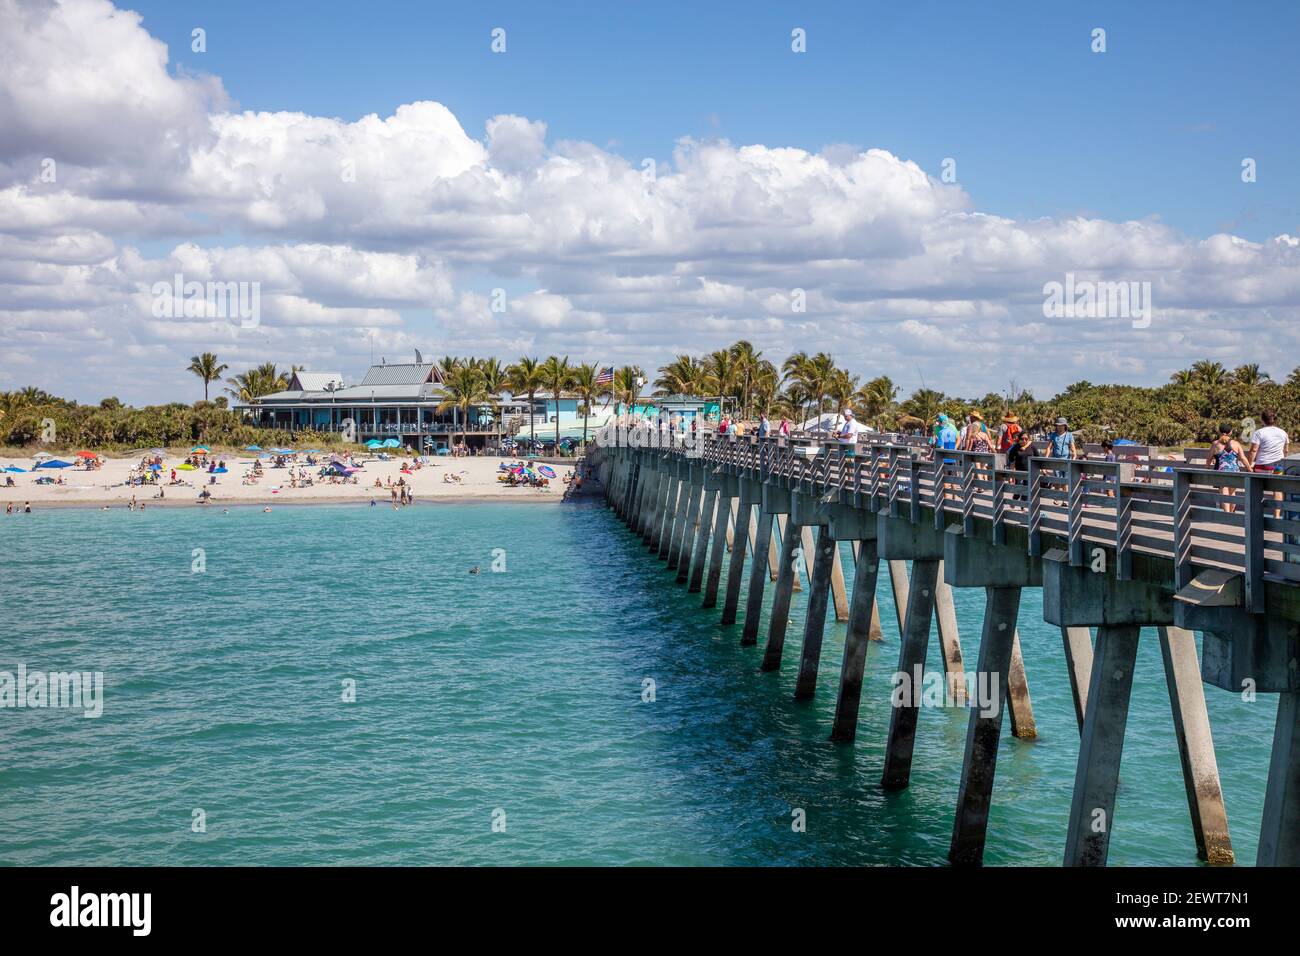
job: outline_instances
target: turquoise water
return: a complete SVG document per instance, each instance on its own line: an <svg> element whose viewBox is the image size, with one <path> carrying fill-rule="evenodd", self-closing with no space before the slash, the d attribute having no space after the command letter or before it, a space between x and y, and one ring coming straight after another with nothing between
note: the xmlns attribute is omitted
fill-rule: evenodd
<svg viewBox="0 0 1300 956"><path fill-rule="evenodd" d="M798 593L781 673L759 673L760 648L738 647L739 626L723 627L599 505L436 504L410 508L302 507L146 511L51 510L0 520L0 670L103 670L105 711L97 720L66 710L0 709L0 864L941 864L946 858L966 727L964 711L922 709L910 789L889 795L878 789L898 635L885 572L880 575L885 644L872 646L857 743L833 746L828 739L843 643L843 625L829 625L816 700L793 702L803 607ZM1003 739L986 858L990 864L1060 864L1078 743L1058 631L1042 624L1039 595L1025 591L1020 630L1040 739ZM1141 648L1111 848L1111 863L1192 865L1196 862L1157 641L1152 631ZM1206 688L1237 859L1253 863L1276 701L1268 696L1253 703ZM957 593L965 658L976 660L983 593ZM792 831L792 807L806 811L807 832ZM206 833L191 831L196 808L206 814ZM504 549L505 573L491 572L496 548ZM645 678L655 681L655 701L641 701ZM356 702L343 703L344 681L355 681ZM193 573L195 548L202 548L206 570Z"/></svg>

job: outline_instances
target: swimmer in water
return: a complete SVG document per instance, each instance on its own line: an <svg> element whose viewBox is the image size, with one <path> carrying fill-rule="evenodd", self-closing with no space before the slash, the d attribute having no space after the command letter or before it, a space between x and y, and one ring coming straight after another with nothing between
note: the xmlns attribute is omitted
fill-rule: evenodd
<svg viewBox="0 0 1300 956"><path fill-rule="evenodd" d="M475 566L470 568L468 573L475 575L480 574L480 570L479 566Z"/></svg>

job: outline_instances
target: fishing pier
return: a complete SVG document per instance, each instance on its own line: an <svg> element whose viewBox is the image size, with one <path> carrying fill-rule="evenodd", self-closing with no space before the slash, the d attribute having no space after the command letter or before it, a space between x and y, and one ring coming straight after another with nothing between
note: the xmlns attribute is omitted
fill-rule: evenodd
<svg viewBox="0 0 1300 956"><path fill-rule="evenodd" d="M1105 866L1115 816L1120 764L1140 633L1150 627L1159 638L1187 798L1193 840L1200 858L1216 865L1234 862L1204 688L1280 696L1267 782L1257 864L1300 865L1300 478L1207 470L1192 450L1179 462L1030 459L1027 471L1008 470L1004 455L931 449L918 439L865 433L853 445L800 436L788 438L705 434L694 440L655 429L609 427L590 459L609 507L705 608L720 607L722 625L738 623L742 646L764 641L760 667L771 672L783 666L793 590L808 588L794 696L814 695L828 614L847 624L831 739L850 743L856 737L867 649L881 636L876 598L883 563L899 614L898 675L922 674L933 629L937 628L948 695L962 701L967 684L952 589L983 589L986 598L976 669L994 695L993 707L971 707L948 859L955 864L982 863L1004 713L1017 737L1036 736L1028 677L1034 668L1066 666L1081 740L1062 858L1066 866ZM860 729L887 735L881 787L908 787L921 702L914 694L891 707L889 726ZM1042 589L1043 620L1061 632L1063 658L1025 661L1016 629L1025 588ZM846 591L840 541L852 545L852 590ZM769 608L766 635L759 635L765 603ZM725 591L719 596L724 560L729 562Z"/></svg>

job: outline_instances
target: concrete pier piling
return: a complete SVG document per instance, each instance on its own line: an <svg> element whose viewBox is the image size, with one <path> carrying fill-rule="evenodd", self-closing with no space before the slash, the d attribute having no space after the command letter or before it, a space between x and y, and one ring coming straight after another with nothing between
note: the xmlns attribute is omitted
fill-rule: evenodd
<svg viewBox="0 0 1300 956"><path fill-rule="evenodd" d="M773 516L759 508L755 523L755 543L751 563L741 641L744 646L756 645L762 610L763 595L769 570L772 539Z"/></svg>
<svg viewBox="0 0 1300 956"><path fill-rule="evenodd" d="M695 549L688 584L688 593L698 593L701 589L708 552L714 514L718 497L717 487L710 487L706 478L702 504L698 519L698 527L694 547Z"/></svg>
<svg viewBox="0 0 1300 956"><path fill-rule="evenodd" d="M721 619L723 626L735 623L743 573L749 527L754 507L759 493L753 481L742 478L740 482L740 489L736 514L736 525L728 573L728 577Z"/></svg>
<svg viewBox="0 0 1300 956"><path fill-rule="evenodd" d="M723 559L726 552L726 536L729 528L732 512L732 502L738 493L738 481L735 477L720 474L714 476L718 486L718 493L707 577L702 604L702 608L712 608L716 606Z"/></svg>
<svg viewBox="0 0 1300 956"><path fill-rule="evenodd" d="M1171 587L1138 580L1122 579L1104 571L1099 573L1057 548L1042 556L1045 620L1060 627L1099 627L1087 693L1066 856L1066 865L1105 865L1115 810L1115 794L1131 691L1133 662L1141 627L1160 629L1164 667L1198 857L1216 863L1231 862L1232 853L1202 683L1192 678L1197 669L1194 638L1175 626L1175 603ZM1103 657L1103 635L1108 643Z"/></svg>
<svg viewBox="0 0 1300 956"><path fill-rule="evenodd" d="M811 554L805 550L803 563L810 564L809 589L799 671L794 692L795 699L810 699L815 693L827 615L830 604L832 579L838 548L829 530L830 513L826 503L813 496L794 491L791 495L791 521L801 526L801 541L806 549L811 529L816 528Z"/></svg>
<svg viewBox="0 0 1300 956"><path fill-rule="evenodd" d="M761 667L762 671L773 671L779 669L788 625L789 613L794 581L797 574L796 564L802 548L800 527L789 518L789 493L776 484L766 483L763 489L761 509L772 515L786 515L777 568L777 575L768 625L768 636Z"/></svg>
<svg viewBox="0 0 1300 956"><path fill-rule="evenodd" d="M880 782L885 791L908 787L923 692L931 627L938 631L947 705L970 708L948 860L963 866L983 862L1005 712L1014 737L1037 734L1017 624L1024 588L1043 588L1043 621L1059 629L1080 739L1062 861L1071 866L1105 865L1114 828L1119 777L1139 640L1145 632L1159 641L1171 712L1196 854L1214 865L1234 861L1203 686L1280 695L1257 858L1260 865L1300 865L1300 579L1291 569L1290 523L1263 509L1266 494L1300 500L1300 482L1288 478L1234 477L1176 468L1171 486L1134 482L1132 466L1074 461L1061 465L1032 458L1027 472L1009 472L1000 456L951 450L938 459L897 437L860 444L854 457L812 438L706 437L698 458L682 449L635 442L591 453L608 506L707 608L717 607L725 555L730 557L720 622L735 624L743 582L748 581L741 644L754 645L766 610L767 634L761 669L779 670L802 553L808 600L794 698L815 698L828 614L848 623L830 739L850 743L857 735L869 646L882 638L878 598L880 562L885 560L901 635ZM970 681L957 626L956 603L983 591L984 613L974 682ZM1243 520L1220 509L1218 483L1246 489L1238 500ZM853 591L844 589L843 541L854 556ZM1173 513L1173 543L1149 529L1166 528ZM1233 522L1245 535L1215 530Z"/></svg>

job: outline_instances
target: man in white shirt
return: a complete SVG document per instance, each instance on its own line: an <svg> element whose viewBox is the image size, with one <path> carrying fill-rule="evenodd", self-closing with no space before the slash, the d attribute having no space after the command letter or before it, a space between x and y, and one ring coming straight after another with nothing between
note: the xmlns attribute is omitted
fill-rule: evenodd
<svg viewBox="0 0 1300 956"><path fill-rule="evenodd" d="M1253 432L1249 453L1249 463L1252 471L1271 473L1277 471L1279 463L1289 452L1289 436L1284 430L1276 426L1276 413L1271 410L1266 410L1260 415L1264 425Z"/></svg>
<svg viewBox="0 0 1300 956"><path fill-rule="evenodd" d="M1275 473L1280 471L1281 461L1289 452L1289 436L1284 430L1276 426L1276 414L1272 409L1261 412L1261 418L1264 425L1253 432L1248 453L1249 466L1253 472L1264 473ZM1283 517L1280 505L1267 511L1274 517L1279 518ZM1280 503L1282 497L1281 492L1265 493L1265 498L1272 498Z"/></svg>
<svg viewBox="0 0 1300 956"><path fill-rule="evenodd" d="M857 434L859 427L851 410L847 410L843 422L835 432L835 437L845 446L844 451L847 456L855 454Z"/></svg>

